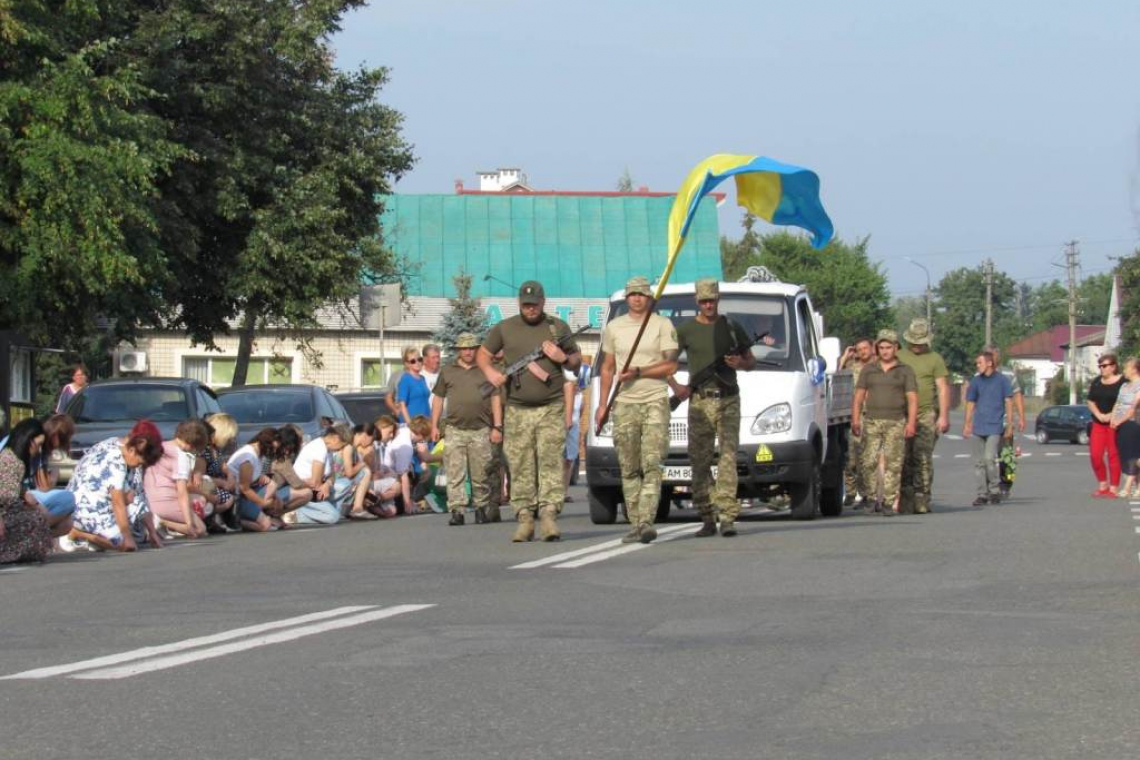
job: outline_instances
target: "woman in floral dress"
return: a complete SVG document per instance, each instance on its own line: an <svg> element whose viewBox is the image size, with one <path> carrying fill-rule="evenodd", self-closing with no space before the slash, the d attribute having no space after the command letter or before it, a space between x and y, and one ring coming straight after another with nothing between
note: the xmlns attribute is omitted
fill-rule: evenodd
<svg viewBox="0 0 1140 760"><path fill-rule="evenodd" d="M35 454L32 450L43 442L42 426L35 420L26 420L15 427L9 437L9 444L0 453L0 564L19 562L37 562L45 560L52 548L52 536L45 510L25 497L25 482L29 475L29 465L27 461L23 461L17 451L22 451L28 458Z"/></svg>

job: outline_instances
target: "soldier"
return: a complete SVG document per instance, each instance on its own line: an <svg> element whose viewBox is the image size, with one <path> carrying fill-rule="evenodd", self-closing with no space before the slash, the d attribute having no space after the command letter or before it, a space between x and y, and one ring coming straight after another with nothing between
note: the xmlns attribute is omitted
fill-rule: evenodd
<svg viewBox="0 0 1140 760"><path fill-rule="evenodd" d="M600 373L600 400L595 421L596 426L602 421L617 367L624 367L634 340L644 322L645 329L629 367L619 378L621 384L613 408L614 444L622 474L622 487L630 530L622 539L623 543L650 543L658 536L654 525L661 489L663 461L668 449L670 412L666 379L677 371L678 334L668 319L649 312L652 297L648 278L637 276L626 283L627 314L614 318L606 326L602 342L604 357Z"/></svg>
<svg viewBox="0 0 1140 760"><path fill-rule="evenodd" d="M844 506L850 506L858 504L869 498L869 494L862 468L862 438L851 431L849 435L847 459L844 470L845 491ZM874 360L874 349L870 338L858 338L853 345L848 347L840 360L840 369L851 370L853 383L857 383L860 372L863 368Z"/></svg>
<svg viewBox="0 0 1140 760"><path fill-rule="evenodd" d="M533 539L536 514L539 520L539 536L544 541L558 541L561 536L557 521L565 496L562 461L566 435L563 395L563 368L576 373L582 358L567 323L544 313L545 297L543 286L536 281L527 281L519 288L519 315L503 320L491 329L477 355L477 364L490 383L497 388L507 386L507 404L504 428L504 451L511 476L511 503L515 510L518 525L512 540L520 543ZM539 347L543 354L514 379L493 367L494 354L502 349L505 363L509 365Z"/></svg>
<svg viewBox="0 0 1140 760"><path fill-rule="evenodd" d="M471 502L475 510L475 523L481 524L489 521L488 508L490 503L492 446L502 441L502 405L498 392L485 399L481 391L485 378L475 363L476 352L480 345L476 336L470 332L459 334L455 346L459 355L455 361L442 369L433 390L432 417L432 440L440 441L440 424L446 401L446 444L443 455L447 484L447 499L451 526L462 526L465 521L464 513L467 505L466 480L471 479Z"/></svg>
<svg viewBox="0 0 1140 760"><path fill-rule="evenodd" d="M735 520L739 513L736 458L739 441L740 413L739 387L736 381L736 370L752 370L757 362L749 349L751 341L741 325L719 314L719 285L715 279L701 279L696 284L697 317L680 325L677 331L679 348L687 353L690 382L699 374L707 375L707 380L696 387L681 386L671 377L668 382L678 400L689 400L688 415L689 454L692 465L693 502L704 522L696 537L716 536L718 511L721 536L736 536ZM710 492L711 468L714 463L714 452L718 469L712 494ZM713 368L712 372L701 372L707 368Z"/></svg>
<svg viewBox="0 0 1140 760"><path fill-rule="evenodd" d="M942 356L931 349L932 335L926 319L914 319L902 336L909 347L898 352L899 361L914 371L917 385L918 409L916 433L907 445L902 478L900 513L926 514L931 511L933 468L933 452L939 435L949 431L950 391L948 381L948 370Z"/></svg>
<svg viewBox="0 0 1140 760"><path fill-rule="evenodd" d="M893 517L895 500L898 496L907 439L915 437L918 403L915 377L912 369L899 363L897 356L898 345L897 334L892 330L881 330L875 344L878 359L861 370L856 388L852 412L852 431L863 438L863 471L868 474L875 471L882 455L884 462L882 515ZM864 511L869 515L874 513L874 506L868 501Z"/></svg>

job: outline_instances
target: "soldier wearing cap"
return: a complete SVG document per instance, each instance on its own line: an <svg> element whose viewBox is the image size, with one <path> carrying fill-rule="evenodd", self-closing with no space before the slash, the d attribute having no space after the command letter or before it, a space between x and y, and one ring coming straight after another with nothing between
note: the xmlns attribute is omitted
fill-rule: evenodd
<svg viewBox="0 0 1140 760"><path fill-rule="evenodd" d="M903 337L908 346L898 352L899 362L914 370L917 387L918 409L916 433L907 443L901 484L900 513L912 513L925 514L930 512L933 475L933 453L939 435L949 431L949 405L950 393L947 367L942 357L931 348L933 337L927 319L913 319Z"/></svg>
<svg viewBox="0 0 1140 760"><path fill-rule="evenodd" d="M602 340L604 356L600 370L600 398L595 425L601 422L616 374L625 365L635 340L644 323L644 332L627 370L619 376L620 387L613 408L613 427L614 443L622 476L622 487L630 529L622 541L626 543L649 543L658 536L654 526L662 482L662 464L668 449L670 412L666 379L676 373L678 350L677 332L669 320L649 312L652 299L649 279L637 275L627 282L625 292L628 312L607 322Z"/></svg>
<svg viewBox="0 0 1140 760"><path fill-rule="evenodd" d="M520 314L501 321L490 330L475 360L488 381L497 388L507 387L507 404L504 422L504 452L511 477L511 501L518 525L512 540L516 542L530 541L534 535L536 517L539 522L539 537L545 541L559 540L561 536L557 521L565 496L562 473L566 433L563 396L564 370L576 372L581 363L581 355L567 323L544 312L545 298L543 286L538 281L526 281L519 289ZM516 384L493 366L495 354L502 349L506 364L510 365L539 346L544 356L531 364ZM560 348L558 339L565 339Z"/></svg>
<svg viewBox="0 0 1140 760"><path fill-rule="evenodd" d="M491 470L493 445L503 440L502 403L498 393L485 398L480 390L486 378L475 363L476 352L481 343L474 334L466 332L459 335L455 345L458 355L455 361L442 369L432 392L432 439L438 441L441 437L441 421L446 403L446 443L443 457L447 483L447 500L451 518L449 525L462 526L467 503L466 482L469 477L471 485L471 502L475 510L475 523L490 522Z"/></svg>
<svg viewBox="0 0 1140 760"><path fill-rule="evenodd" d="M876 472L881 457L884 463L882 515L887 516L895 514L894 505L899 492L906 440L915 436L918 404L916 380L913 369L900 363L897 356L898 346L897 334L892 330L882 330L878 334L875 344L878 360L861 369L856 387L852 411L852 432L862 437L864 474ZM874 506L869 503L864 507L867 514L874 514Z"/></svg>
<svg viewBox="0 0 1140 760"><path fill-rule="evenodd" d="M678 326L679 349L686 352L690 380L706 368L723 361L700 387L682 386L670 377L669 384L680 401L688 400L688 435L694 505L700 514L704 525L694 536L705 537L716 535L718 512L720 533L726 537L736 535L735 520L741 508L737 494L738 478L736 460L739 443L740 401L736 374L737 370L752 370L757 362L751 352L737 353L740 348L750 346L751 342L745 330L738 324L719 313L719 285L715 279L701 279L696 284L697 317ZM715 482L710 485L714 462L718 468Z"/></svg>

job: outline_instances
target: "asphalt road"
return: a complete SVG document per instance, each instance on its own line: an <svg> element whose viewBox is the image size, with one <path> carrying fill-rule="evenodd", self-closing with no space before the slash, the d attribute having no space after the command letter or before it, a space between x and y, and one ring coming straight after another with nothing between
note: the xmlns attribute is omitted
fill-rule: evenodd
<svg viewBox="0 0 1140 760"><path fill-rule="evenodd" d="M1026 453L1011 502L972 510L972 470L965 441L945 439L939 444L934 515L886 518L854 516L803 523L768 517L745 520L738 538L694 539L692 523L669 524L664 542L618 554L599 546L620 536L625 526L591 526L582 488L574 489L560 544L510 545L511 525L448 527L443 516L219 538L126 556L74 554L41 566L0 570L0 677L0 715L0 758L240 758L955 758L1133 758L1140 755L1136 701L1140 672L1140 503L1089 499L1093 485L1083 448L1022 442Z"/></svg>

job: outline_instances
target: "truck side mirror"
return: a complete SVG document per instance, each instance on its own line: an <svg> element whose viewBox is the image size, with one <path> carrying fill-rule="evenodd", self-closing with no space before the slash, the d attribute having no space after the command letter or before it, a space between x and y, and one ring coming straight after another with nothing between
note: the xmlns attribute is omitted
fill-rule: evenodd
<svg viewBox="0 0 1140 760"><path fill-rule="evenodd" d="M839 368L839 360L841 351L839 338L835 337L825 337L819 341L819 353L826 363L827 370L833 372Z"/></svg>

